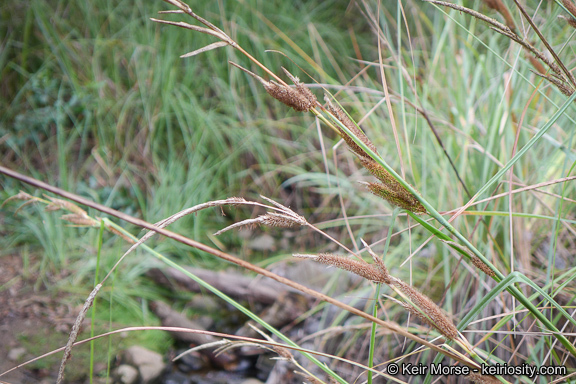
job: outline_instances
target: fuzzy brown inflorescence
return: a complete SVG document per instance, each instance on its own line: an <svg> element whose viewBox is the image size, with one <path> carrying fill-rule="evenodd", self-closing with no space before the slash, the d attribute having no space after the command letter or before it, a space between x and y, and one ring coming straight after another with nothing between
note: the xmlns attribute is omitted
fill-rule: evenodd
<svg viewBox="0 0 576 384"><path fill-rule="evenodd" d="M306 225L306 221L303 217L299 215L295 216L289 215L273 212L268 212L267 214L259 216L259 223L263 225L285 228L292 228L298 226Z"/></svg>
<svg viewBox="0 0 576 384"><path fill-rule="evenodd" d="M271 96L297 111L304 112L309 111L316 106L317 102L316 96L300 82L298 78L289 73L286 69L282 67L283 70L294 83L295 87L290 87L283 84L280 84L272 80L268 81L245 68L233 62L229 62L229 63L245 72L260 82L264 87L267 93L271 95Z"/></svg>
<svg viewBox="0 0 576 384"><path fill-rule="evenodd" d="M496 277L495 272L490 269L481 259L474 255L470 259L473 265L487 275L491 277Z"/></svg>
<svg viewBox="0 0 576 384"><path fill-rule="evenodd" d="M382 183L367 183L367 187L373 194L382 198L394 205L408 210L414 213L427 213L426 209L421 204L412 194L404 189L399 192L389 185Z"/></svg>
<svg viewBox="0 0 576 384"><path fill-rule="evenodd" d="M393 284L395 286L405 295L409 298L411 304L406 303L404 307L424 322L435 328L446 337L452 340L455 340L459 334L457 329L440 307L439 307L426 296L413 287L399 279L394 279Z"/></svg>
<svg viewBox="0 0 576 384"><path fill-rule="evenodd" d="M571 13L573 17L576 17L576 6L572 1L568 0L562 0L562 3L567 10Z"/></svg>
<svg viewBox="0 0 576 384"><path fill-rule="evenodd" d="M308 258L312 258L313 260L323 264L333 266L356 274L368 280L380 283L385 283L389 280L389 276L384 275L384 273L374 266L363 261L354 260L349 258L327 253L323 253L316 255L312 255L294 254L295 257Z"/></svg>
<svg viewBox="0 0 576 384"><path fill-rule="evenodd" d="M273 81L269 81L264 85L265 89L271 96L297 111L306 112L312 109L315 105L315 96L313 100L310 95L314 96L309 90L300 84L300 87L292 88L277 83ZM303 93L300 89L306 89L309 93Z"/></svg>
<svg viewBox="0 0 576 384"><path fill-rule="evenodd" d="M378 154L377 150L373 143L368 138L348 116L342 109L333 104L328 95L325 95L325 100L327 104L327 109L362 142L375 153ZM365 158L369 156L341 127L337 126L340 135L352 151L361 158Z"/></svg>
<svg viewBox="0 0 576 384"><path fill-rule="evenodd" d="M337 125L339 133L350 149L359 159L363 167L367 169L372 175L378 179L382 183L368 183L368 189L376 195L386 200L393 205L403 208L415 213L426 213L426 210L410 191L405 188L385 169L367 154L341 127ZM328 95L324 95L328 111L333 115L363 143L375 153L378 154L375 146L364 133L348 116L343 110L333 104Z"/></svg>
<svg viewBox="0 0 576 384"><path fill-rule="evenodd" d="M576 29L576 19L570 16L567 17L562 15L559 15L558 18L565 20L572 28Z"/></svg>
<svg viewBox="0 0 576 384"><path fill-rule="evenodd" d="M556 86L563 94L567 96L571 96L572 95L574 91L572 87L568 83L563 80L557 78L552 75L547 75L535 72L533 72L537 75L547 80ZM575 23L576 25L576 21L575 19Z"/></svg>

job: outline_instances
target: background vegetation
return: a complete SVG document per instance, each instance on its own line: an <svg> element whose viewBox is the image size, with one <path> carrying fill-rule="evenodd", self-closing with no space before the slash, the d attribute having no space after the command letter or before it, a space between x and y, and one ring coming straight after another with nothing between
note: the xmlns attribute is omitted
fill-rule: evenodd
<svg viewBox="0 0 576 384"><path fill-rule="evenodd" d="M382 253L393 207L369 194L357 181L371 179L354 159L331 130L318 130L313 116L294 112L269 97L256 82L226 63L230 60L254 70L247 60L229 47L184 60L178 56L214 41L205 35L153 23L148 19L167 7L162 2L93 0L88 2L36 1L1 5L0 100L0 164L153 223L194 204L234 196L257 199L260 194L276 199L354 248L362 237ZM534 68L521 48L467 15L420 2L384 3L380 11L374 2L305 1L299 2L245 0L190 3L196 13L218 25L267 67L278 71L282 65L309 84L305 71L330 90L367 133L387 162L440 211L449 211L464 205L470 198L420 110L426 110L467 190L474 194L513 156L516 138L520 149L553 115L567 98L529 70ZM575 285L569 272L574 260L574 227L573 184L569 182L545 188L544 192L527 192L495 199L470 209L453 224L505 274L518 270L554 295L564 306L573 306ZM26 273L38 277L34 290L46 290L76 305L84 300L94 284L98 230L71 227L39 206L27 207L14 216L15 205L9 204L0 212L0 256L19 255ZM385 259L389 269L430 296L458 320L493 284L438 240L425 243L429 233L417 228L394 235ZM256 213L241 208L223 217L216 211L206 211L174 223L171 230L269 267L297 252L323 252L334 245L303 229L273 253L252 251L245 240L230 232L218 238L211 235L219 229ZM561 117L533 148L514 165L512 178L505 177L482 198L508 191L511 186L526 186L570 176L575 159L573 107L569 107L567 116ZM156 324L146 309L148 300L164 298L164 292L145 277L146 270L158 264L143 252L126 259L114 280L112 313L102 317L124 325ZM566 12L552 1L530 9L543 32L571 69L575 63L571 28L556 17ZM548 352L547 340L494 335L481 345L506 361L517 344L529 359ZM171 241L155 240L149 245L178 262L218 269L225 267L221 261ZM107 271L127 247L124 240L105 234L101 268ZM387 359L403 354L402 343L385 334L379 342ZM506 296L486 308L482 318L514 311L514 303ZM386 80L391 92L397 141L383 94L378 42ZM385 301L386 316L402 325L412 324L401 307ZM28 187L2 176L1 201ZM538 40L511 3L510 7L521 33ZM354 292L338 293L341 297L371 297L371 286L362 283ZM394 222L395 234L415 223L402 215ZM498 19L481 1L465 4ZM339 271L324 290L336 293ZM477 329L486 330L499 319L481 322ZM167 349L168 341L159 342L151 331L154 345ZM264 229L280 240L281 231ZM327 328L345 320L337 317Z"/></svg>

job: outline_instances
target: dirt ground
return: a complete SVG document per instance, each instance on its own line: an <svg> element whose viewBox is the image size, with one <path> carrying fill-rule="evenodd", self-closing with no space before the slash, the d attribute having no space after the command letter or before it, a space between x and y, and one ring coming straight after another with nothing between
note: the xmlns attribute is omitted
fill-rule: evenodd
<svg viewBox="0 0 576 384"><path fill-rule="evenodd" d="M74 308L59 304L63 302L61 294L58 298L52 297L35 275L24 273L21 257L14 255L0 256L0 374L22 363L65 344L70 327L74 320ZM55 377L62 354L59 353L11 372L0 377L0 382L5 382L13 384L43 383L54 382Z"/></svg>

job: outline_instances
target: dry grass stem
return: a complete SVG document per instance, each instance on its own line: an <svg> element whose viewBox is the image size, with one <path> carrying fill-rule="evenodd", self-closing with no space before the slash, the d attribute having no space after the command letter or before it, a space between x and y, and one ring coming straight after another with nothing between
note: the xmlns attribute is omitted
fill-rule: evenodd
<svg viewBox="0 0 576 384"><path fill-rule="evenodd" d="M519 10L530 25L541 41L547 49L549 53L553 56L555 63L561 68L561 72L556 74L565 81L570 82L572 86L576 86L576 80L569 70L565 66L564 64L555 51L545 38L528 13L522 4L520 4L518 0L513 0Z"/></svg>
<svg viewBox="0 0 576 384"><path fill-rule="evenodd" d="M195 347L188 349L185 351L181 353L172 359L172 361L176 361L189 354L193 352L215 347L220 347L223 345L227 345L233 342L227 339L223 339L216 341L199 345Z"/></svg>
<svg viewBox="0 0 576 384"><path fill-rule="evenodd" d="M173 215L154 224L156 226L163 228L182 218L183 217L207 208L226 205L236 206L243 205L252 204L243 198L239 197L232 197L222 200L210 201L205 203L199 204L190 208L181 211Z"/></svg>
<svg viewBox="0 0 576 384"><path fill-rule="evenodd" d="M332 266L351 272L368 280L380 283L384 283L389 280L389 277L384 275L381 271L372 265L365 262L327 253L322 253L317 255L303 254L293 254L294 257L307 258L323 264Z"/></svg>
<svg viewBox="0 0 576 384"><path fill-rule="evenodd" d="M64 370L68 360L71 358L71 353L72 347L76 340L77 339L80 328L88 310L91 306L97 294L101 288L103 284L98 284L92 291L89 296L86 300L74 324L67 343L65 348L63 357L61 363L56 383L59 384L61 383L64 377Z"/></svg>
<svg viewBox="0 0 576 384"><path fill-rule="evenodd" d="M511 29L507 26L501 23L496 20L485 15L481 13L465 7L455 4L448 2L436 0L423 0L423 1L432 3L437 5L451 8L461 12L469 14L474 17L487 23L494 27L498 30L505 31L513 33Z"/></svg>

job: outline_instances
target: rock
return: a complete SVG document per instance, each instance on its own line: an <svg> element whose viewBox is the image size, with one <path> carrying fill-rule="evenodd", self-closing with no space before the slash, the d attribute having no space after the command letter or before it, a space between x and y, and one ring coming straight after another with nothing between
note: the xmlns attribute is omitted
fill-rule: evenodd
<svg viewBox="0 0 576 384"><path fill-rule="evenodd" d="M248 243L248 248L258 251L272 251L276 249L275 245L275 241L273 237L268 234L264 234L257 237Z"/></svg>
<svg viewBox="0 0 576 384"><path fill-rule="evenodd" d="M161 355L140 346L132 346L123 352L124 361L129 364L137 368L141 378L142 383L146 384L151 382L160 376L165 367L165 364Z"/></svg>
<svg viewBox="0 0 576 384"><path fill-rule="evenodd" d="M21 356L22 358L26 352L27 352L25 348L21 347L16 347L18 348L12 348L9 352L7 358L8 356L8 360L12 361L16 361L20 360Z"/></svg>
<svg viewBox="0 0 576 384"><path fill-rule="evenodd" d="M264 384L263 382L255 378L249 378L245 380L240 384Z"/></svg>
<svg viewBox="0 0 576 384"><path fill-rule="evenodd" d="M178 368L181 372L187 373L195 371L199 371L207 369L209 367L209 363L203 355L198 352L191 352L184 355L179 359L175 363ZM185 351L179 349L178 354L179 354Z"/></svg>
<svg viewBox="0 0 576 384"><path fill-rule="evenodd" d="M206 294L196 294L190 301L187 306L193 308L195 311L207 313L215 313L220 312L221 306L216 299Z"/></svg>
<svg viewBox="0 0 576 384"><path fill-rule="evenodd" d="M166 375L163 380L163 384L190 384L191 380L185 375L181 373L177 372L173 372Z"/></svg>
<svg viewBox="0 0 576 384"><path fill-rule="evenodd" d="M133 384L137 382L139 373L137 368L126 364L122 364L115 369L114 375L116 378L117 382L124 384Z"/></svg>

